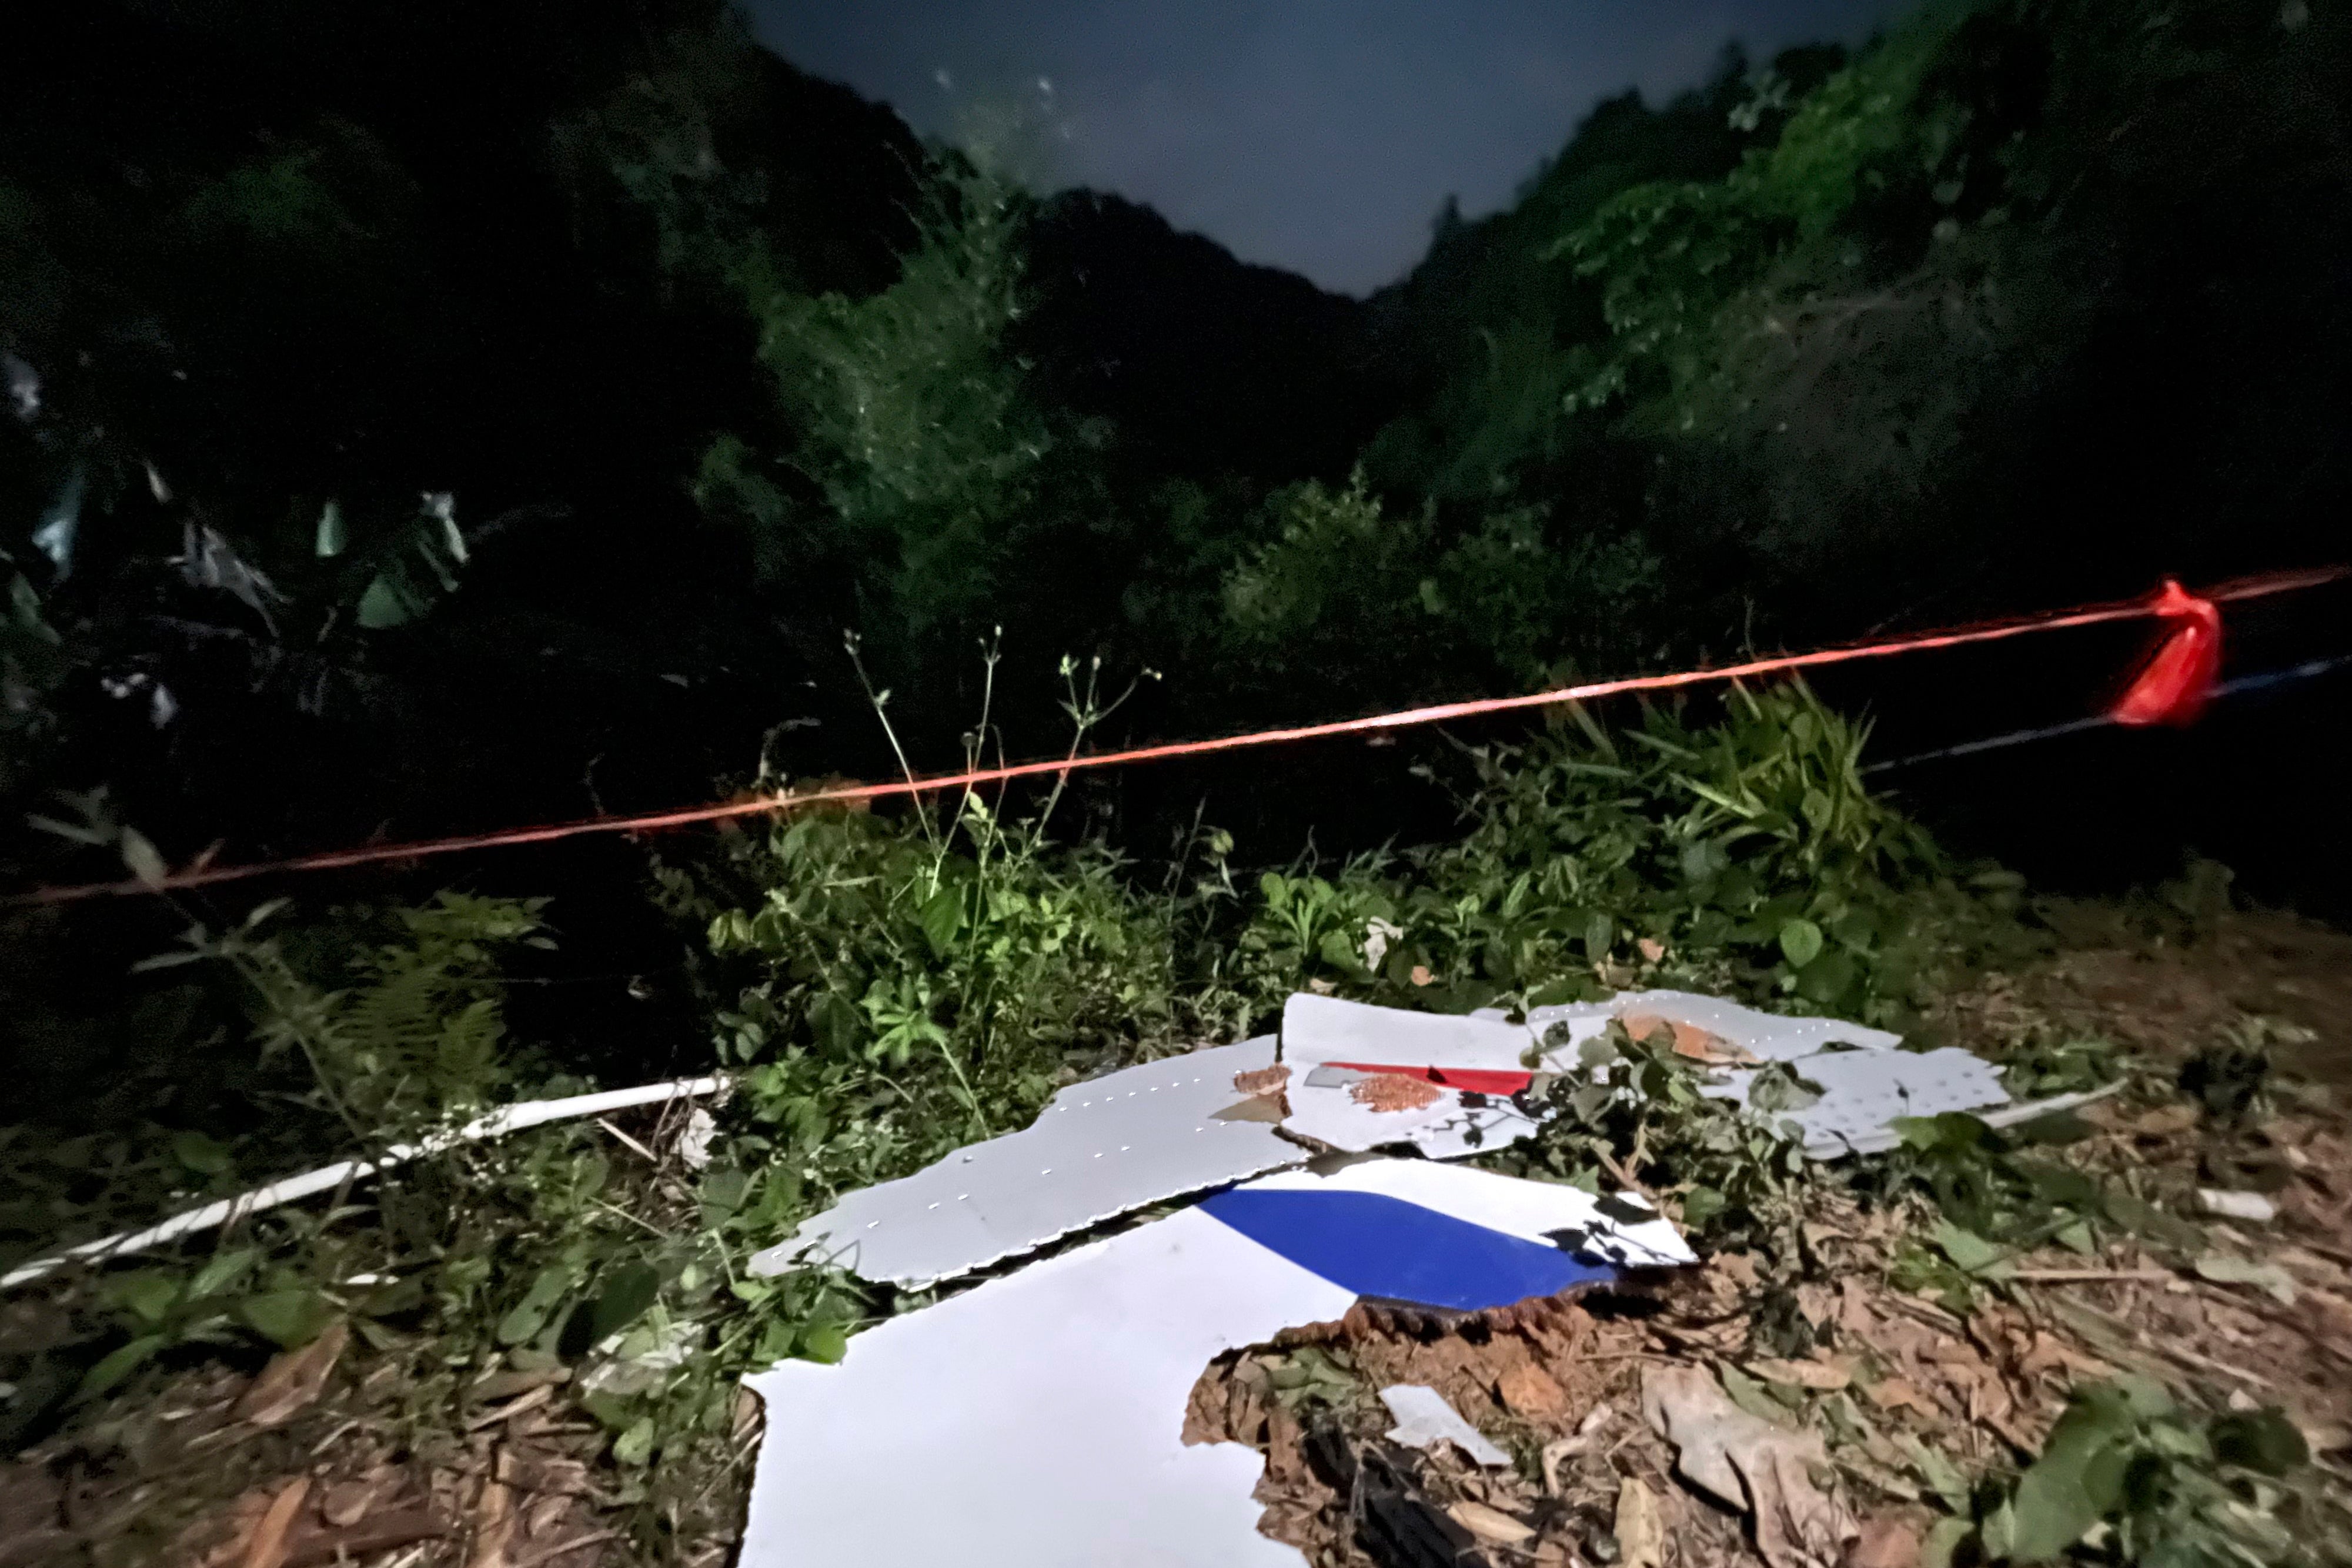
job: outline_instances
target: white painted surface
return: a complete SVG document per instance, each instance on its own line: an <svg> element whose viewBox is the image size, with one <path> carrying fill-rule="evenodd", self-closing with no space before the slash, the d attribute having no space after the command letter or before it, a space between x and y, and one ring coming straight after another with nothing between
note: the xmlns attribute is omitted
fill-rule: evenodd
<svg viewBox="0 0 2352 1568"><path fill-rule="evenodd" d="M1426 1108L1381 1113L1358 1102L1347 1086L1318 1087L1307 1082L1314 1070L1328 1062L1526 1071L1523 1056L1536 1042L1528 1029L1487 1018L1422 1013L1302 993L1293 995L1285 1006L1281 1060L1293 1071L1286 1128L1335 1148L1357 1153L1398 1144L1412 1144L1432 1158L1452 1158L1507 1145L1531 1131L1535 1124L1505 1099L1489 1097L1484 1107L1466 1106L1458 1094L1445 1090Z"/></svg>
<svg viewBox="0 0 2352 1568"><path fill-rule="evenodd" d="M1050 1260L856 1336L837 1366L790 1362L746 1380L768 1408L740 1562L749 1568L851 1563L877 1568L1301 1568L1299 1552L1256 1532L1261 1456L1240 1444L1184 1446L1181 1434L1190 1391L1214 1357L1296 1326L1339 1319L1357 1299L1193 1208Z"/></svg>
<svg viewBox="0 0 2352 1568"><path fill-rule="evenodd" d="M1511 1464L1510 1456L1479 1433L1433 1389L1424 1385L1395 1385L1381 1390L1381 1397L1397 1424L1384 1434L1388 1439L1423 1451L1441 1442L1451 1442L1474 1462L1485 1467L1498 1468Z"/></svg>
<svg viewBox="0 0 2352 1568"><path fill-rule="evenodd" d="M1250 1185L1253 1191L1356 1191L1394 1197L1527 1240L1552 1246L1551 1232L1582 1228L1594 1236L1587 1256L1636 1267L1696 1263L1696 1258L1672 1223L1662 1218L1630 1225L1603 1217L1595 1196L1565 1184L1534 1181L1468 1167L1410 1159L1376 1159L1347 1166L1325 1175L1306 1171L1277 1173ZM1639 1197L1622 1194L1623 1200L1647 1207Z"/></svg>
<svg viewBox="0 0 2352 1568"><path fill-rule="evenodd" d="M1274 1040L1266 1037L1130 1068L1059 1091L1029 1128L963 1148L908 1178L858 1190L803 1224L792 1239L754 1256L753 1273L781 1273L803 1257L828 1261L867 1279L916 1288L959 1276L1133 1210L1304 1161L1308 1151L1279 1136L1269 1123L1216 1119L1246 1098L1234 1084L1235 1074L1273 1065Z"/></svg>

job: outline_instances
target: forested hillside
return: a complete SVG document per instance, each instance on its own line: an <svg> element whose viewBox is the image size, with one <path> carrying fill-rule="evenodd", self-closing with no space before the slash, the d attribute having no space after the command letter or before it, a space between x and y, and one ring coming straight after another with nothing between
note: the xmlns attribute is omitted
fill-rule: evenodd
<svg viewBox="0 0 2352 1568"><path fill-rule="evenodd" d="M1750 58L1662 103L1626 93L1574 123L1505 211L1466 218L1449 204L1394 285L1358 300L1237 257L1116 193L1038 188L1020 104L978 105L971 135L927 144L887 110L766 49L720 0L92 0L0 5L0 1267L226 1197L278 1175L401 1150L510 1101L723 1074L729 1097L686 1137L682 1116L436 1146L372 1195L294 1205L0 1301L0 1565L50 1547L89 1564L161 1561L167 1542L354 1430L390 1464L504 1497L521 1401L562 1437L565 1487L542 1489L634 1562L719 1561L735 1542L754 1417L737 1380L785 1356L836 1361L859 1326L921 1302L835 1271L743 1272L835 1197L1022 1124L1079 1077L1268 1027L1297 988L1394 1007L1507 1009L1637 986L1720 990L2000 1055L2021 1095L2116 1076L2199 1096L2227 1158L2273 1159L2264 1073L2319 1037L2333 937L2230 925L2231 873L2243 890L2341 917L2345 682L2313 680L2231 704L2185 734L2086 734L2147 628L1826 674L1819 689L1715 690L857 807L769 812L778 790L1379 713L2352 558L2352 11L2304 0L1979 0L1916 9L1850 52L1828 44ZM1803 1186L1823 1213L1957 1217L1919 1236L1881 1227L1870 1268L1964 1314L2012 1250L2179 1248L2179 1224L2143 1197L2051 1184L1982 1131L1929 1129L1897 1162ZM1650 1178L1709 1250L1752 1245L1793 1333L1821 1238L1796 1218L1798 1153L1725 1130L1666 1053L1640 1068L1672 1113L1546 1124L1553 1176ZM2053 1538L2104 1562L2263 1564L2301 1551L2302 1492L2139 1490ZM174 1469L155 1411L321 1354L314 1398L338 1366L357 1416L319 1434L299 1422ZM584 838L201 887L170 873L732 800L747 809L717 829ZM2229 614L2228 674L2343 653L2343 584ZM1969 1475L1916 1458L1947 1544L2006 1542L2032 1447L2010 1445ZM2159 969L2189 999L2140 1064L2051 1019L2111 1018ZM2048 744L1893 778L1878 762L2011 729L2075 725ZM2171 1466L2207 1440L2168 1415L2134 1416ZM2285 974L2276 1018L2226 990L2237 967ZM2165 1145L2179 1194L2235 1169ZM2095 907L2029 888L2032 869L2074 891L2160 893ZM2011 977L2074 998L2027 1017ZM43 897L130 876L127 896Z"/></svg>

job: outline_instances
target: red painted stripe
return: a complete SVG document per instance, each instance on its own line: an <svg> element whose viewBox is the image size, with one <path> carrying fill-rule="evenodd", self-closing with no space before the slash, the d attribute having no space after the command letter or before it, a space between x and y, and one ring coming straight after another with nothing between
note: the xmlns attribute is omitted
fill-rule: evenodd
<svg viewBox="0 0 2352 1568"><path fill-rule="evenodd" d="M1332 1061L1319 1065L1376 1074L1413 1077L1446 1088L1507 1098L1528 1088L1532 1081L1532 1071L1488 1070Z"/></svg>

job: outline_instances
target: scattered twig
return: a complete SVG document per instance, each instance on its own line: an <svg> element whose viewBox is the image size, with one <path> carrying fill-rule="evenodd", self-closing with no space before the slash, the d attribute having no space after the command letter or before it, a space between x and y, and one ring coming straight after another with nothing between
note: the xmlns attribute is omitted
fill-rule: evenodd
<svg viewBox="0 0 2352 1568"><path fill-rule="evenodd" d="M361 1424L360 1419L355 1418L345 1421L333 1429L327 1437L312 1448L307 1458L312 1459L317 1458L346 1435Z"/></svg>
<svg viewBox="0 0 2352 1568"><path fill-rule="evenodd" d="M614 1125L608 1118L599 1117L596 1122L598 1125L618 1141L637 1153L650 1163L659 1165L659 1160L653 1151L644 1144Z"/></svg>
<svg viewBox="0 0 2352 1568"><path fill-rule="evenodd" d="M529 1411L547 1403L552 1396L554 1390L551 1385L540 1385L506 1404L493 1407L471 1417L465 1424L465 1431L471 1432Z"/></svg>
<svg viewBox="0 0 2352 1568"><path fill-rule="evenodd" d="M2310 1251L2347 1269L2352 1269L2352 1252L2338 1249L2306 1236L2296 1238L2296 1244Z"/></svg>
<svg viewBox="0 0 2352 1568"><path fill-rule="evenodd" d="M2150 1346L2160 1354L2187 1365L2221 1374L2259 1388L2274 1391L2276 1385L2256 1374L2211 1358L2170 1343L2154 1341L2135 1324L2077 1301L2073 1303L2075 1309Z"/></svg>
<svg viewBox="0 0 2352 1568"><path fill-rule="evenodd" d="M637 1226L657 1238L666 1238L666 1233L648 1221L600 1197L589 1200L595 1206L623 1219Z"/></svg>
<svg viewBox="0 0 2352 1568"><path fill-rule="evenodd" d="M2017 1282L2048 1284L2083 1283L2105 1281L2167 1281L2178 1277L2173 1270L2156 1268L2137 1269L2038 1269L2016 1270L2008 1277Z"/></svg>

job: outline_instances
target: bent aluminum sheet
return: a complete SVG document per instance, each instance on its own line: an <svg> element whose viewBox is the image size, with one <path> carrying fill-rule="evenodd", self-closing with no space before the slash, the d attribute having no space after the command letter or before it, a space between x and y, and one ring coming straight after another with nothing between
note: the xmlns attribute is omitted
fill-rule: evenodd
<svg viewBox="0 0 2352 1568"><path fill-rule="evenodd" d="M802 1226L792 1239L754 1256L752 1272L773 1275L803 1261L827 1261L867 1279L915 1289L967 1273L1136 1209L1304 1161L1308 1152L1264 1122L1218 1118L1245 1097L1234 1085L1235 1074L1273 1065L1275 1040L1267 1037L1130 1068L1059 1091L1028 1129L961 1149L911 1176L855 1192Z"/></svg>
<svg viewBox="0 0 2352 1568"><path fill-rule="evenodd" d="M1738 1045L1765 1061L1790 1061L1821 1052L1835 1043L1872 1050L1892 1050L1901 1044L1900 1035L1831 1018L1788 1016L1768 1013L1716 997L1663 989L1622 992L1604 1001L1539 1007L1528 1010L1526 1026L1540 1039L1557 1023L1569 1024L1570 1045L1601 1034L1612 1018L1648 1015L1695 1026ZM1483 1009L1473 1017L1498 1021L1505 1016L1497 1009ZM1549 1050L1549 1060L1560 1060L1560 1046Z"/></svg>
<svg viewBox="0 0 2352 1568"><path fill-rule="evenodd" d="M1621 1215L1630 1211L1653 1214L1643 1220L1612 1218L1597 1196L1566 1184L1528 1180L1486 1171L1418 1160L1373 1158L1349 1163L1335 1169L1277 1173L1208 1199L1202 1207L1214 1215L1238 1201L1286 1197L1362 1196L1413 1205L1454 1221L1607 1265L1639 1268L1692 1264L1697 1259L1678 1230L1635 1194L1621 1194L1608 1205ZM1404 1291L1384 1289L1376 1293L1404 1296ZM1580 1238L1571 1246L1564 1238Z"/></svg>
<svg viewBox="0 0 2352 1568"><path fill-rule="evenodd" d="M1241 1444L1184 1445L1181 1433L1190 1392L1214 1357L1297 1326L1339 1320L1358 1298L1195 1209L1043 1261L855 1336L838 1365L790 1361L747 1380L768 1413L740 1557L746 1568L855 1563L869 1568L1304 1568L1300 1553L1257 1532L1262 1456Z"/></svg>
<svg viewBox="0 0 2352 1568"><path fill-rule="evenodd" d="M1467 1103L1460 1093L1444 1091L1430 1105L1411 1111L1381 1112L1357 1102L1346 1084L1318 1085L1313 1079L1325 1063L1392 1064L1402 1070L1436 1067L1497 1071L1525 1071L1524 1055L1536 1042L1528 1029L1495 1019L1422 1013L1302 993L1288 998L1283 1018L1282 1059L1292 1070L1287 1129L1334 1148L1358 1153L1396 1144L1411 1144L1432 1158L1453 1158L1508 1145L1532 1130L1535 1124L1506 1099L1482 1095Z"/></svg>
<svg viewBox="0 0 2352 1568"><path fill-rule="evenodd" d="M1062 1254L856 1335L838 1365L789 1361L746 1381L768 1407L740 1558L747 1568L852 1563L881 1568L1304 1568L1298 1552L1257 1533L1262 1456L1241 1444L1185 1445L1181 1438L1190 1392L1215 1356L1344 1315L1360 1296L1212 1216L1202 1206ZM1364 1160L1327 1176L1286 1172L1225 1196L1374 1197L1435 1219L1524 1242L1604 1218L1592 1197L1572 1188L1415 1161ZM1419 1232L1408 1226L1357 1233L1367 1251L1348 1267L1373 1278L1412 1268L1407 1250ZM1664 1220L1629 1227L1644 1252L1690 1253Z"/></svg>
<svg viewBox="0 0 2352 1568"><path fill-rule="evenodd" d="M1919 1054L1897 1051L1852 1051L1817 1053L1789 1063L1801 1078L1821 1087L1822 1097L1811 1107L1773 1113L1768 1120L1794 1122L1801 1130L1805 1153L1815 1160L1885 1151L1901 1141L1890 1124L1895 1119L2006 1106L2011 1101L1993 1065L1965 1051L1948 1047ZM1733 1070L1701 1092L1746 1103L1756 1073L1754 1070Z"/></svg>

